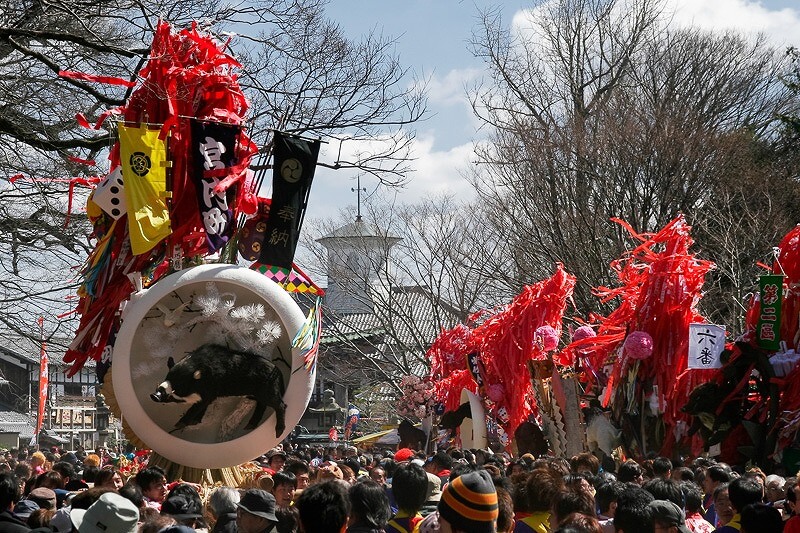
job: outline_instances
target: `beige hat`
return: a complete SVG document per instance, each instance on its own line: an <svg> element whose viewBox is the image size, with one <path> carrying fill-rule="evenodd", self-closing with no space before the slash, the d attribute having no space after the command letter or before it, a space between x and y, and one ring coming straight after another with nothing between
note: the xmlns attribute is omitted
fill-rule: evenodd
<svg viewBox="0 0 800 533"><path fill-rule="evenodd" d="M438 502L441 498L442 494L441 487L441 479L434 474L427 472L426 473L428 480L427 494L426 501L429 502Z"/></svg>
<svg viewBox="0 0 800 533"><path fill-rule="evenodd" d="M334 479L338 479L340 480L344 478L344 476L339 466L332 462L325 466L321 466L318 471L317 476L318 480Z"/></svg>

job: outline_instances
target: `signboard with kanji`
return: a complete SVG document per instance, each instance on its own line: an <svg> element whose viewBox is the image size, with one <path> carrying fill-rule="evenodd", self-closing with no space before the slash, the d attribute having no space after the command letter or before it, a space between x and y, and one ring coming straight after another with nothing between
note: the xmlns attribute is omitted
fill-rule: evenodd
<svg viewBox="0 0 800 533"><path fill-rule="evenodd" d="M720 356L724 348L725 340L725 327L711 324L702 324L694 323L689 325L688 369L706 369L721 368L722 364Z"/></svg>
<svg viewBox="0 0 800 533"><path fill-rule="evenodd" d="M780 346L780 336L781 314L783 294L783 275L766 275L760 277L759 283L760 289L760 312L756 331L757 341L760 347L767 350L778 350Z"/></svg>

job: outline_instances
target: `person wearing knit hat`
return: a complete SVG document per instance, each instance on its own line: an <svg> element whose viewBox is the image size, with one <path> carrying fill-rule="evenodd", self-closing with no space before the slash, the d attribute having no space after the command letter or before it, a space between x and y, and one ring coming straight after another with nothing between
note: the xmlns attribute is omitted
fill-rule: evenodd
<svg viewBox="0 0 800 533"><path fill-rule="evenodd" d="M394 457L394 461L398 463L405 462L412 460L415 456L415 452L409 448L401 448L395 453Z"/></svg>
<svg viewBox="0 0 800 533"><path fill-rule="evenodd" d="M452 481L444 488L438 507L440 528L444 532L451 531L455 533L496 533L496 521L499 513L497 496L494 485L488 472L483 470L463 474Z"/></svg>

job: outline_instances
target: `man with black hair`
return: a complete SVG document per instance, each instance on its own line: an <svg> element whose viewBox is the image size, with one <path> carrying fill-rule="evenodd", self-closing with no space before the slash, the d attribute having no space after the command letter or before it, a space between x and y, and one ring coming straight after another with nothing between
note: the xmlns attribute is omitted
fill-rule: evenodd
<svg viewBox="0 0 800 533"><path fill-rule="evenodd" d="M18 481L14 475L8 472L0 473L0 532L5 533L25 533L30 531L26 524L14 515L11 510L20 497L20 490Z"/></svg>
<svg viewBox="0 0 800 533"><path fill-rule="evenodd" d="M684 496L686 521L687 526L691 531L699 533L705 533L713 531L714 526L705 520L701 515L702 507L702 493L700 487L692 481L685 481L680 483L681 490Z"/></svg>
<svg viewBox="0 0 800 533"><path fill-rule="evenodd" d="M596 489L595 500L599 513L597 518L602 528L604 533L614 533L613 519L615 515L619 497L625 489L626 484L616 481L613 481L600 484Z"/></svg>
<svg viewBox="0 0 800 533"><path fill-rule="evenodd" d="M596 517L596 506L594 498L591 492L580 487L568 485L565 489L559 491L553 501L550 520L551 529L556 530L569 515L573 513L579 513L587 516Z"/></svg>
<svg viewBox="0 0 800 533"><path fill-rule="evenodd" d="M167 491L167 482L164 470L156 466L150 466L138 472L134 479L135 483L140 487L146 506L156 509L160 511L161 504L166 497Z"/></svg>
<svg viewBox="0 0 800 533"><path fill-rule="evenodd" d="M390 520L385 529L386 533L405 533L413 531L416 526L423 518L419 511L425 501L428 487L428 480L425 470L417 464L411 463L404 463L397 466L392 481L392 493L398 509L397 514Z"/></svg>
<svg viewBox="0 0 800 533"><path fill-rule="evenodd" d="M331 480L311 485L301 494L295 504L299 513L303 533L345 533L350 513L350 506L347 491L344 484L335 480Z"/></svg>
<svg viewBox="0 0 800 533"><path fill-rule="evenodd" d="M706 510L704 517L706 521L716 526L719 520L714 503L714 494L716 489L719 485L730 481L730 473L721 465L713 465L706 470L702 485L704 492L704 498L703 503Z"/></svg>
<svg viewBox="0 0 800 533"><path fill-rule="evenodd" d="M654 533L654 525L652 516L648 506L654 499L652 495L634 483L627 483L625 488L620 495L617 502L617 506L614 519L614 527L616 533Z"/></svg>
<svg viewBox="0 0 800 533"><path fill-rule="evenodd" d="M523 505L527 512L517 520L515 531L522 533L549 531L550 527L551 510L556 497L562 490L564 486L564 480L560 474L549 468L535 468L526 478L524 491L526 500Z"/></svg>
<svg viewBox="0 0 800 533"><path fill-rule="evenodd" d="M449 480L450 472L452 467L453 459L451 456L444 451L440 450L429 460L425 467L425 470L439 477L443 486Z"/></svg>
<svg viewBox="0 0 800 533"><path fill-rule="evenodd" d="M310 469L308 463L302 460L295 459L287 461L284 467L284 471L292 473L295 476L298 490L302 490L308 487L310 483Z"/></svg>
<svg viewBox="0 0 800 533"><path fill-rule="evenodd" d="M782 533L784 529L784 525L779 511L772 506L759 503L747 505L742 511L741 516L741 533Z"/></svg>
<svg viewBox="0 0 800 533"><path fill-rule="evenodd" d="M652 463L652 467L654 476L660 478L667 479L671 479L672 470L673 466L671 460L665 457L659 456L654 459Z"/></svg>
<svg viewBox="0 0 800 533"><path fill-rule="evenodd" d="M641 485L643 482L643 474L644 472L640 464L633 460L628 460L623 463L620 466L617 473L617 480L624 483L632 482Z"/></svg>
<svg viewBox="0 0 800 533"><path fill-rule="evenodd" d="M63 461L54 464L52 470L59 473L62 478L62 486L53 489L57 497L57 508L61 508L65 499L69 493L69 491L66 487L70 480L75 477L74 469L71 464Z"/></svg>
<svg viewBox="0 0 800 533"><path fill-rule="evenodd" d="M763 497L763 486L759 483L749 478L741 477L730 482L728 486L728 495L735 514L732 519L725 525L716 529L714 533L740 533L741 529L741 511L748 505L756 503L760 503Z"/></svg>
<svg viewBox="0 0 800 533"><path fill-rule="evenodd" d="M379 466L374 466L369 472L369 477L381 486L386 488L386 482L387 482L385 470Z"/></svg>
<svg viewBox="0 0 800 533"><path fill-rule="evenodd" d="M284 471L279 471L272 476L274 485L271 492L275 498L278 507L287 507L291 506L297 485L296 477L290 472Z"/></svg>
<svg viewBox="0 0 800 533"><path fill-rule="evenodd" d="M683 509L684 507L684 499L679 483L669 478L656 477L646 482L642 487L657 500L667 500L672 502Z"/></svg>

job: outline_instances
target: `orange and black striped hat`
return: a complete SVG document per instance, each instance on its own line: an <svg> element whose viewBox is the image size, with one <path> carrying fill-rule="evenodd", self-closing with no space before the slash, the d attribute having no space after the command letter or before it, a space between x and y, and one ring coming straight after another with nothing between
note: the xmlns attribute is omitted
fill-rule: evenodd
<svg viewBox="0 0 800 533"><path fill-rule="evenodd" d="M495 524L498 514L498 500L494 485L489 474L486 470L481 470L464 474L449 483L443 491L438 507L439 515L457 530L473 533L492 533L496 531Z"/></svg>

